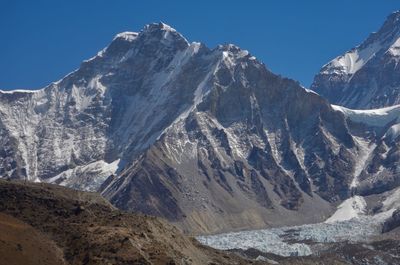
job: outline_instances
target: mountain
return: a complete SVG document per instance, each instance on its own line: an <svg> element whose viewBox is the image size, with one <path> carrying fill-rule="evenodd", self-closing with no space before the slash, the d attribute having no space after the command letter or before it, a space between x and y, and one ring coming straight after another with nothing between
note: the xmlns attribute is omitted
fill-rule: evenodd
<svg viewBox="0 0 400 265"><path fill-rule="evenodd" d="M372 33L362 44L354 48L323 66L319 73L315 77L311 89L328 99L331 103L355 109L369 109L380 108L400 104L400 80L399 76L400 70L399 62L400 58L400 10L390 15L380 29L376 33Z"/></svg>
<svg viewBox="0 0 400 265"><path fill-rule="evenodd" d="M0 173L3 177L58 184L81 190L98 191L120 209L164 217L188 233L195 234L308 223L324 221L340 203L355 194L363 195L379 193L399 187L397 166L398 138L386 134L397 122L389 110L364 121L366 114L332 106L321 96L300 86L298 82L282 77L271 72L249 52L231 44L210 49L200 43L190 43L174 29L162 23L147 25L140 33L128 32L118 34L108 46L94 57L82 63L81 67L61 80L37 91L0 91ZM378 179L392 180L384 183ZM380 165L388 170L380 171ZM381 122L370 124L377 119Z"/></svg>

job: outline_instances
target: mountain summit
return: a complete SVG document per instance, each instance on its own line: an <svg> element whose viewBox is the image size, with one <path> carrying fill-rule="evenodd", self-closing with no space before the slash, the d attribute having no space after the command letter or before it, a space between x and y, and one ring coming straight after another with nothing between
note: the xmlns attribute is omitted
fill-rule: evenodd
<svg viewBox="0 0 400 265"><path fill-rule="evenodd" d="M372 34L360 45L333 60L324 66L315 78L311 88L321 95L327 98L331 103L344 106L349 108L364 109L378 108L400 104L400 79L398 74L400 70L398 63L400 59L400 11L396 11L388 17L386 21L378 32Z"/></svg>

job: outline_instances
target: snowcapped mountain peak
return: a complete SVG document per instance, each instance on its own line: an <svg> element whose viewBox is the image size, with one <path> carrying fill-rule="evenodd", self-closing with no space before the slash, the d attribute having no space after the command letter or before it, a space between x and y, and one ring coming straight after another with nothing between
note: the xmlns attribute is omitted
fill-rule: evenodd
<svg viewBox="0 0 400 265"><path fill-rule="evenodd" d="M195 43L190 44L182 35L170 26L161 22L146 25L140 32L132 32L130 31L122 32L116 35L108 46L99 52L93 57L83 62L81 69L91 70L96 69L100 70L104 74L109 73L111 69L117 69L119 64L123 64L139 54L145 55L149 58L163 58L166 62L172 60L179 52L183 52L190 47L194 49L198 49L197 44ZM94 68L93 64L100 66Z"/></svg>
<svg viewBox="0 0 400 265"><path fill-rule="evenodd" d="M146 25L142 31L140 32L139 37L145 38L149 40L153 40L158 41L166 45L173 45L188 46L189 42L178 32L175 29L168 25L162 22L158 22L160 23L153 23Z"/></svg>
<svg viewBox="0 0 400 265"><path fill-rule="evenodd" d="M220 50L227 51L236 52L241 50L241 48L234 44L222 44L224 45L219 45L216 47Z"/></svg>
<svg viewBox="0 0 400 265"><path fill-rule="evenodd" d="M342 55L337 57L322 68L322 72L327 74L340 73L351 75L355 73L359 70L371 59L376 55L389 51L393 51L398 49L400 45L400 12L396 11L389 16L379 31L373 33L360 45L354 48Z"/></svg>
<svg viewBox="0 0 400 265"><path fill-rule="evenodd" d="M145 27L148 27L159 28L166 31L170 31L177 32L174 28L169 25L166 24L160 21L159 23L155 23L149 24Z"/></svg>
<svg viewBox="0 0 400 265"><path fill-rule="evenodd" d="M397 66L400 59L400 12L396 11L389 16L378 31L370 34L364 42L352 49L334 59L322 67L319 73L315 78L311 88L335 104L357 109L370 108L377 108L400 103L397 96L389 97L392 93L397 93L400 80L395 78L397 71Z"/></svg>
<svg viewBox="0 0 400 265"><path fill-rule="evenodd" d="M248 50L241 49L241 48L233 44L225 44L223 45L218 45L216 49L215 50L222 55L221 56L222 61L224 61L232 64L231 60L236 60L241 59L248 58L251 60L256 58L252 56L251 55Z"/></svg>
<svg viewBox="0 0 400 265"><path fill-rule="evenodd" d="M176 32L176 30L170 26L162 22L158 22L160 23L152 23L148 24L144 27L144 31L153 31L160 30Z"/></svg>
<svg viewBox="0 0 400 265"><path fill-rule="evenodd" d="M219 45L217 46L217 50L225 52L232 54L235 54L243 56L247 55L250 53L246 50L245 50L234 44L225 44L223 45Z"/></svg>

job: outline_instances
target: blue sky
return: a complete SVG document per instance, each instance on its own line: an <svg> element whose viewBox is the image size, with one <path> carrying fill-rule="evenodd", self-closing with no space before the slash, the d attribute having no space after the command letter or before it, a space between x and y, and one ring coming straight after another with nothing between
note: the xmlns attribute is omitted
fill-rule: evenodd
<svg viewBox="0 0 400 265"><path fill-rule="evenodd" d="M118 32L141 30L145 24L162 21L177 29L190 41L201 41L211 48L222 43L233 43L249 51L266 64L269 69L276 73L298 80L305 86L309 86L313 77L323 64L358 44L367 37L369 33L378 29L390 13L400 8L400 3L395 0L347 0L323 1L319 0L241 1L214 0L192 1L143 1L115 0L111 1L99 0L56 0L40 1L0 0L0 89L24 88L28 89L41 88L79 67L81 61L91 57L107 45Z"/></svg>

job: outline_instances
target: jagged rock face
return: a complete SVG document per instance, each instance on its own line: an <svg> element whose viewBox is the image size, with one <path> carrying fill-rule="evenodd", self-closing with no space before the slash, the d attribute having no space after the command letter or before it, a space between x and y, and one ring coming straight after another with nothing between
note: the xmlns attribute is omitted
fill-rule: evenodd
<svg viewBox="0 0 400 265"><path fill-rule="evenodd" d="M372 145L371 154L366 162L363 169L358 177L360 182L356 190L357 193L361 195L369 195L384 192L400 186L400 139L392 140L385 138Z"/></svg>
<svg viewBox="0 0 400 265"><path fill-rule="evenodd" d="M400 209L395 210L392 215L384 224L382 230L383 233L389 232L400 226Z"/></svg>
<svg viewBox="0 0 400 265"><path fill-rule="evenodd" d="M50 182L86 190L99 190L118 208L166 217L191 233L208 233L228 230L322 221L331 210L331 205L350 196L361 146L349 130L356 131L342 112L334 109L329 103L318 95L301 87L298 83L271 73L249 53L233 45L219 46L212 50L199 43L189 43L175 30L164 24L148 24L141 33L119 33L108 47L63 79L39 91L0 92L1 172L3 176ZM365 141L372 141L365 135L361 135Z"/></svg>
<svg viewBox="0 0 400 265"><path fill-rule="evenodd" d="M351 182L356 146L348 130L343 116L333 110L327 102L317 95L302 88L296 82L274 75L246 51L232 45L226 45L210 51L205 49L201 57L188 68L183 77L191 80L186 89L192 92L192 103L176 118L155 143L133 165L122 172L121 176L102 189L103 195L120 208L164 216L191 231L212 232L228 228L261 227L268 223L280 223L282 218L269 217L275 213L279 216L290 215L296 210L306 213L311 201L327 211L326 201L334 202L350 196L348 187ZM192 71L198 67L194 63L206 66L204 71ZM199 73L201 82L192 82Z"/></svg>
<svg viewBox="0 0 400 265"><path fill-rule="evenodd" d="M354 166L353 176L353 180L350 186L353 194L365 196L373 194L379 194L394 189L400 185L400 151L399 147L400 141L400 105L380 109L364 110L353 110L338 106L332 106L337 110L343 113L347 121L348 127L356 143L359 147L357 153L357 161Z"/></svg>
<svg viewBox="0 0 400 265"><path fill-rule="evenodd" d="M311 88L318 93L328 99L331 103L355 109L369 109L378 108L400 104L400 80L399 76L400 70L399 66L400 52L400 12L398 11L390 15L379 31L370 35L361 45L356 47L342 55L336 58L324 66L315 78Z"/></svg>

